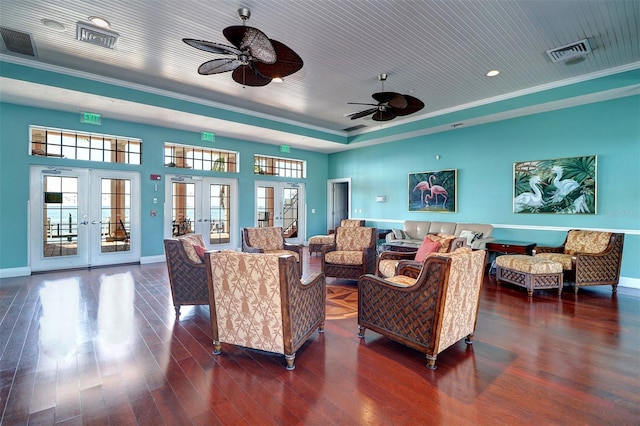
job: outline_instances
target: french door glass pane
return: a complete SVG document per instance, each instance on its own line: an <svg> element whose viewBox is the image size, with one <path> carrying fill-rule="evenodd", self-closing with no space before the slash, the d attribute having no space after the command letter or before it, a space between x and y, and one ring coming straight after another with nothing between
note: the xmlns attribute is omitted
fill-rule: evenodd
<svg viewBox="0 0 640 426"><path fill-rule="evenodd" d="M44 228L43 257L73 256L77 254L78 246L77 232L78 228L78 179L74 177L51 176L44 175L44 199L43 208Z"/></svg>
<svg viewBox="0 0 640 426"><path fill-rule="evenodd" d="M193 232L192 223L195 216L195 184L191 183L173 182L172 218L173 230L172 232L173 236L177 236L191 233Z"/></svg>
<svg viewBox="0 0 640 426"><path fill-rule="evenodd" d="M131 213L131 181L127 179L117 179L101 178L101 253L130 251Z"/></svg>
<svg viewBox="0 0 640 426"><path fill-rule="evenodd" d="M230 185L216 184L210 185L209 206L210 233L209 231L210 244L230 243L230 219L231 215L230 208L230 194L231 190Z"/></svg>

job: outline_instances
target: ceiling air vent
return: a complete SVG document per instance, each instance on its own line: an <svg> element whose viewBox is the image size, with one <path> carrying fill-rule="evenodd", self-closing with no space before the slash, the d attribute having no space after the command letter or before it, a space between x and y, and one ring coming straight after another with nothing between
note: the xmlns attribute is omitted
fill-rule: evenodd
<svg viewBox="0 0 640 426"><path fill-rule="evenodd" d="M572 43L556 48L545 51L553 62L564 62L570 59L578 57L583 57L591 52L591 48L587 39L583 39L583 40Z"/></svg>
<svg viewBox="0 0 640 426"><path fill-rule="evenodd" d="M343 131L347 131L348 132L357 130L368 127L365 125L359 124L361 125L357 125L347 128L343 129Z"/></svg>
<svg viewBox="0 0 640 426"><path fill-rule="evenodd" d="M8 51L24 55L35 57L35 45L30 34L14 30L4 27L0 27L0 33L4 47Z"/></svg>
<svg viewBox="0 0 640 426"><path fill-rule="evenodd" d="M119 36L118 33L83 22L77 22L77 40L83 41L100 46L114 49Z"/></svg>

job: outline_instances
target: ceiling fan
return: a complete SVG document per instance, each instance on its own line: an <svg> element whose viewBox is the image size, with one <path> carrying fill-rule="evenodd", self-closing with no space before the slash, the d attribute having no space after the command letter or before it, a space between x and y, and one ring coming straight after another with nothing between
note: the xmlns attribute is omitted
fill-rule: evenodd
<svg viewBox="0 0 640 426"><path fill-rule="evenodd" d="M280 78L293 74L302 68L303 62L299 55L282 43L268 38L261 30L245 25L251 14L249 8L240 8L237 13L243 22L243 26L231 26L224 29L223 34L233 46L229 46L213 42L188 38L182 38L183 42L198 49L212 53L235 56L235 58L219 58L202 63L198 69L198 73L202 75L209 75L232 71L232 79L240 84L247 86L264 86L270 83L273 79Z"/></svg>
<svg viewBox="0 0 640 426"><path fill-rule="evenodd" d="M370 105L375 107L362 111L346 115L346 117L350 117L352 120L364 117L371 114L374 121L388 121L400 116L408 115L416 112L420 110L424 107L424 103L418 99L412 96L399 94L394 92L384 92L384 82L387 78L387 74L380 74L377 78L381 81L382 87L382 91L371 95L378 102L377 104L369 103L361 103L349 102L349 104L360 105Z"/></svg>

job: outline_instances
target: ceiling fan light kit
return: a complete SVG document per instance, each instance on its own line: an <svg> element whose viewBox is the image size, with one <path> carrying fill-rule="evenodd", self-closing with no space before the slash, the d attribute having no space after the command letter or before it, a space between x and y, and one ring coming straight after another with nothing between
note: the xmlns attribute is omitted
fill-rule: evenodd
<svg viewBox="0 0 640 426"><path fill-rule="evenodd" d="M384 82L387 78L387 74L380 74L377 78L381 81L382 91L371 95L378 102L377 104L369 103L359 103L351 102L348 104L361 105L369 105L374 107L363 111L352 113L346 116L353 120L364 117L372 114L372 120L377 121L388 121L400 116L405 116L416 112L424 108L424 103L415 97L394 92L384 92Z"/></svg>
<svg viewBox="0 0 640 426"><path fill-rule="evenodd" d="M234 46L230 46L208 41L184 38L183 42L198 49L215 54L235 55L235 58L220 58L211 60L204 63L198 68L198 73L202 75L209 75L232 71L232 79L241 85L257 87L266 85L275 79L281 79L296 72L302 68L304 61L291 49L282 43L267 37L263 32L256 28L245 26L251 14L248 8L240 8L237 13L243 22L243 26L231 26L223 29L223 35Z"/></svg>

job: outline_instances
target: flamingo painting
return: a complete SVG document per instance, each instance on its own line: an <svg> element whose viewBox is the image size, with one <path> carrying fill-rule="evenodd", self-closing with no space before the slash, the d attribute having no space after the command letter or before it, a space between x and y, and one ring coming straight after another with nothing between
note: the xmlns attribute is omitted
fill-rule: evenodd
<svg viewBox="0 0 640 426"><path fill-rule="evenodd" d="M429 185L428 190L431 192L425 196L425 203L429 206L429 200L435 198L435 204L437 207L438 201L438 195L441 195L443 198L442 206L444 207L447 201L448 197L448 193L445 188L439 185L434 185L432 181L437 177L434 175L429 175Z"/></svg>
<svg viewBox="0 0 640 426"><path fill-rule="evenodd" d="M449 170L425 171L417 173L410 173L408 181L408 191L409 211L451 212L455 212L457 208L456 194L457 174L457 170L453 169Z"/></svg>
<svg viewBox="0 0 640 426"><path fill-rule="evenodd" d="M422 207L422 202L424 198L424 192L430 190L430 186L429 182L425 181L421 181L414 187L413 191L420 190L421 192L420 201Z"/></svg>
<svg viewBox="0 0 640 426"><path fill-rule="evenodd" d="M517 213L522 211L526 208L541 208L544 204L542 197L542 193L540 189L537 185L540 184L541 180L540 176L535 175L531 177L529 182L530 186L534 192L525 192L518 195L514 200L514 211Z"/></svg>

